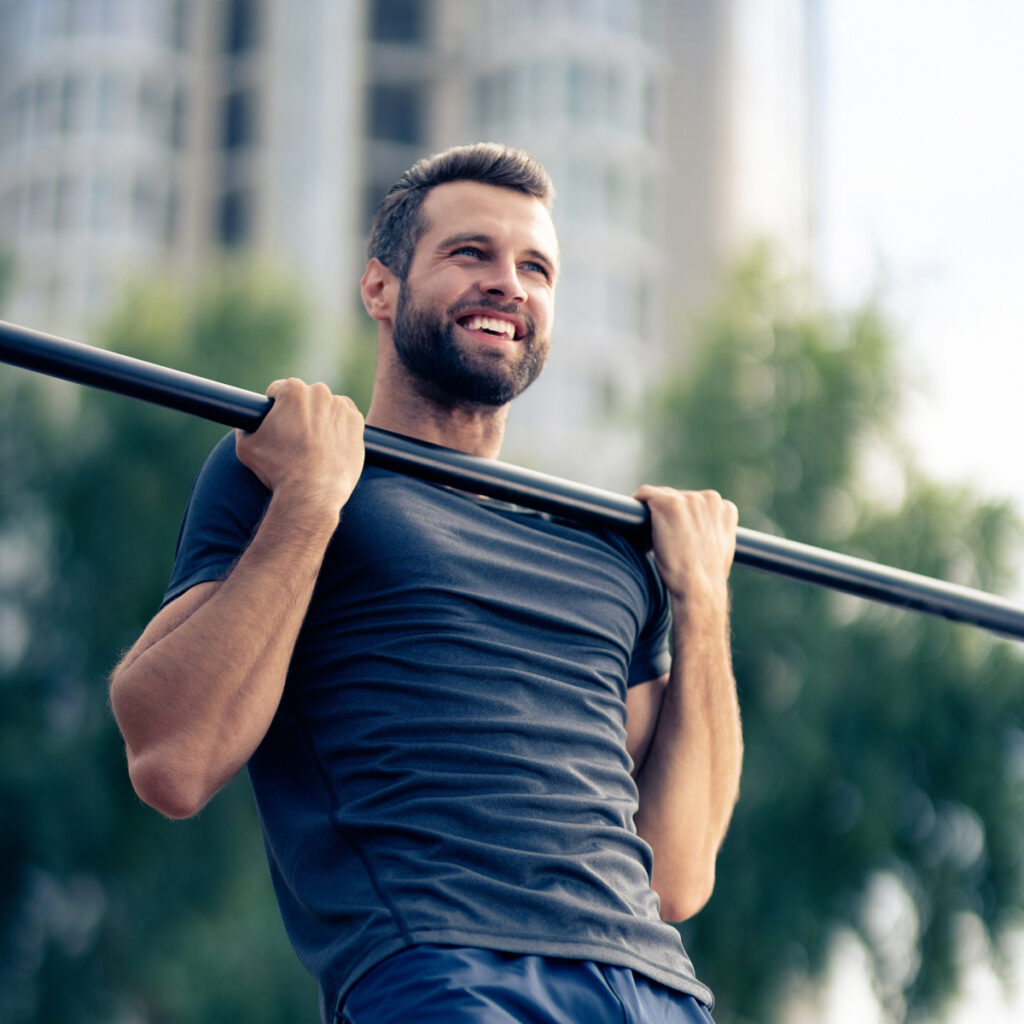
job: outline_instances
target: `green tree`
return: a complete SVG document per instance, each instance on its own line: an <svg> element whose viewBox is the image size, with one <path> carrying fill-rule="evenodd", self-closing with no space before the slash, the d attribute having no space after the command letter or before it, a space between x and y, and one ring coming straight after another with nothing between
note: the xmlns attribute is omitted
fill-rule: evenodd
<svg viewBox="0 0 1024 1024"><path fill-rule="evenodd" d="M718 1018L728 1022L785 1020L782 1000L795 979L820 979L839 930L859 936L870 955L875 992L893 1021L932 1019L958 985L959 943L966 922L980 922L997 943L1024 910L1024 675L1018 647L980 632L737 567L733 575L733 647L745 728L746 756L740 803L719 860L717 890L706 909L681 929L696 966L718 992ZM843 316L818 310L806 287L780 279L762 253L740 268L709 315L696 327L684 368L667 382L652 433L656 476L681 486L712 487L737 501L743 525L989 590L1005 588L1021 534L1011 509L926 480L898 440L893 427L901 385L893 338L873 305Z"/></svg>
<svg viewBox="0 0 1024 1024"><path fill-rule="evenodd" d="M210 811L187 822L168 822L136 800L128 781L120 738L108 710L105 677L157 608L169 571L180 517L195 471L225 428L115 396L8 370L0 375L0 474L0 848L0 1020L14 1024L35 1021L266 1022L317 1020L315 985L295 961L278 918L247 782L240 779L219 796ZM284 282L239 271L214 275L193 299L160 285L138 288L99 335L107 347L261 391L272 378L295 372L303 326L302 307Z"/></svg>
<svg viewBox="0 0 1024 1024"><path fill-rule="evenodd" d="M8 248L0 246L0 311L4 308L11 285L15 277L15 259Z"/></svg>

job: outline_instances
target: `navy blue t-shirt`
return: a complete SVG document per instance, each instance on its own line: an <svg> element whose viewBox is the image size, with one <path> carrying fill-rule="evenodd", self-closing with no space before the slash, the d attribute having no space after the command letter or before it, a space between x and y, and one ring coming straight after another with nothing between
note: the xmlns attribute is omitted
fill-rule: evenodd
<svg viewBox="0 0 1024 1024"><path fill-rule="evenodd" d="M333 1020L350 986L376 963L399 950L424 941L598 961L628 967L710 1003L710 993L695 977L676 930L659 919L657 898L650 887L651 853L633 827L638 798L625 745L626 687L656 678L668 670L668 599L650 558L624 539L369 466L345 507L328 550L297 642L280 708L249 766L276 893L294 950L319 981L325 1019ZM165 603L197 583L224 577L248 545L270 494L236 458L231 435L215 449L194 486Z"/></svg>

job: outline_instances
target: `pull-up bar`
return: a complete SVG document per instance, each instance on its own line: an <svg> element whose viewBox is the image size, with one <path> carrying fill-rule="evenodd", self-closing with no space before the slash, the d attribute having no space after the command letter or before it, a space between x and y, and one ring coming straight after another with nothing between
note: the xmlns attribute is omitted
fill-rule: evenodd
<svg viewBox="0 0 1024 1024"><path fill-rule="evenodd" d="M266 396L134 358L0 321L0 360L16 366L146 401L248 431L256 430L273 403ZM1013 639L1024 640L1024 608L987 593L742 528L737 531L736 563L903 608L985 628ZM370 464L507 501L600 528L610 528L643 539L649 536L649 518L646 506L632 498L434 445L368 426L365 430L366 460Z"/></svg>

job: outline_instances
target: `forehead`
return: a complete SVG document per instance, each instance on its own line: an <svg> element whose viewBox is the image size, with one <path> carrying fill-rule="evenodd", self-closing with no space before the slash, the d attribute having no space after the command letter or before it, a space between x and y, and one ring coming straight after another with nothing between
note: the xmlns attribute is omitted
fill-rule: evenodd
<svg viewBox="0 0 1024 1024"><path fill-rule="evenodd" d="M558 258L557 238L551 216L541 201L518 190L471 181L457 181L443 183L433 188L424 200L421 212L427 227L417 246L417 252L428 252L448 237L467 234L482 235L522 251L533 250L545 254L553 266L557 266Z"/></svg>

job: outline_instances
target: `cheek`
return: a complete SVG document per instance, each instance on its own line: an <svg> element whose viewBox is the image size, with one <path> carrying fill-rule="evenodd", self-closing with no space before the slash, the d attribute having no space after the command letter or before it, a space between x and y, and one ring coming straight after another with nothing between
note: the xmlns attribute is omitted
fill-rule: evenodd
<svg viewBox="0 0 1024 1024"><path fill-rule="evenodd" d="M552 298L545 298L534 306L532 312L538 333L546 335L550 333L554 319L554 303Z"/></svg>
<svg viewBox="0 0 1024 1024"><path fill-rule="evenodd" d="M446 309L458 302L468 286L463 276L452 268L446 268L414 279L410 276L407 282L413 304L420 308L429 308Z"/></svg>

